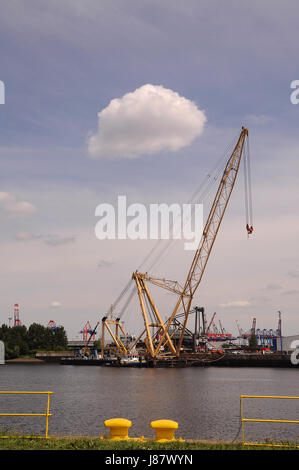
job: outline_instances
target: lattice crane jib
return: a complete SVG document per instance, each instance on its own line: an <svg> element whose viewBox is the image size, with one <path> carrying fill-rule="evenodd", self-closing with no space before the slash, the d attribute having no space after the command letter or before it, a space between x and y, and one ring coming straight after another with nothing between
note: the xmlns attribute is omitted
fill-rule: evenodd
<svg viewBox="0 0 299 470"><path fill-rule="evenodd" d="M248 130L242 127L238 140L232 153L226 164L219 186L206 222L200 242L193 259L183 288L175 281L152 278L146 274L143 274L136 271L132 276L136 283L142 312L145 324L146 340L148 347L148 351L152 357L156 357L160 353L163 346L167 344L169 348L176 356L180 355L183 339L192 302L195 293L201 281L226 209L237 177L244 148L246 138L248 137ZM158 311L150 295L146 283L150 282L171 291L179 295L176 305L165 326L162 321ZM170 327L175 317L178 313L183 313L184 317L180 334L180 338L178 342L175 346L169 334ZM150 330L150 326L155 326L160 328L161 336L158 342L154 344ZM154 323L149 321L146 309L145 300L149 302L149 307L155 319Z"/></svg>

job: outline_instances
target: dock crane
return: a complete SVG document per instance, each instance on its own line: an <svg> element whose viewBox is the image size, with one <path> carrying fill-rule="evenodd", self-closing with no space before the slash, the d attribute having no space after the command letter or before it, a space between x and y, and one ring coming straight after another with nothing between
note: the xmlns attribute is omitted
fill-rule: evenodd
<svg viewBox="0 0 299 470"><path fill-rule="evenodd" d="M145 335L144 341L147 346L147 352L153 358L157 358L166 346L175 356L179 357L181 352L184 335L193 299L196 291L201 281L216 238L225 212L237 177L244 148L246 138L248 138L248 130L242 127L238 140L232 153L226 164L220 183L204 228L202 236L192 262L184 285L182 286L176 281L174 281L151 277L146 273L142 273L135 271L132 276L133 280L135 281L145 328L139 338ZM177 294L179 296L172 313L167 322L164 323L151 295L148 288L147 283L155 285ZM175 344L170 333L170 328L176 315L184 313L179 340ZM159 340L154 341L150 330L151 327L160 329ZM148 321L150 316L152 321Z"/></svg>
<svg viewBox="0 0 299 470"><path fill-rule="evenodd" d="M220 320L219 318L219 323L221 334L224 334L225 332L225 330L222 325Z"/></svg>
<svg viewBox="0 0 299 470"><path fill-rule="evenodd" d="M216 312L215 311L212 317L210 322L206 331L206 333L209 333L212 323L213 324L215 316L216 316Z"/></svg>

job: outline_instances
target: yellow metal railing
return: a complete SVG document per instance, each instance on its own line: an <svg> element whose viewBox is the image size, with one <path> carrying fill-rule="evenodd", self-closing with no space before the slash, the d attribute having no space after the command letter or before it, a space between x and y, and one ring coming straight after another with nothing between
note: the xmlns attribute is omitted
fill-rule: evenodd
<svg viewBox="0 0 299 470"><path fill-rule="evenodd" d="M299 448L299 445L285 444L274 444L266 442L265 443L247 442L245 440L245 435L244 422L259 422L280 423L292 423L299 424L299 420L289 420L267 419L263 419L243 418L243 400L248 398L253 399L257 398L262 399L279 399L294 400L298 400L299 397L287 396L267 396L245 395L241 395L240 398L241 413L242 433L243 445L250 446L260 446L283 447L294 447Z"/></svg>
<svg viewBox="0 0 299 470"><path fill-rule="evenodd" d="M44 438L49 438L48 433L48 431L49 417L53 415L49 412L50 410L50 395L54 392L48 391L41 392L27 391L0 391L0 394L8 394L41 395L47 395L47 406L46 413L0 413L0 416L21 416L25 417L26 416L33 416L46 417L46 427L45 436L35 436L33 437ZM0 438L9 438L12 436L4 436L0 435ZM26 438L30 438L33 436L22 436L22 437Z"/></svg>

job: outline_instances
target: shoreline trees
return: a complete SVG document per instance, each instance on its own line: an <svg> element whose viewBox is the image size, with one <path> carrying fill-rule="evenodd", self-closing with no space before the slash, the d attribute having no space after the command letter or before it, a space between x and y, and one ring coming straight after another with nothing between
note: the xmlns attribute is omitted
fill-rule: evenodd
<svg viewBox="0 0 299 470"><path fill-rule="evenodd" d="M60 326L53 329L33 322L28 328L25 326L19 326L9 327L4 324L0 327L0 340L4 342L5 346L5 359L12 359L27 355L35 355L37 350L46 350L57 351L66 349L68 341L64 327Z"/></svg>

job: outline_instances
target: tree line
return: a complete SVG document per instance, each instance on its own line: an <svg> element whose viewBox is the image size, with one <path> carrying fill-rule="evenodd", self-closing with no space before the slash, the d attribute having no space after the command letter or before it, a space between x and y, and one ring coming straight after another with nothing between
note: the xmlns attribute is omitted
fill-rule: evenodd
<svg viewBox="0 0 299 470"><path fill-rule="evenodd" d="M25 326L18 326L10 327L4 324L0 328L0 340L4 342L5 348L5 359L12 359L27 355L34 355L38 350L57 351L66 349L68 341L65 329L61 326L52 329L36 323L32 323L28 328Z"/></svg>

